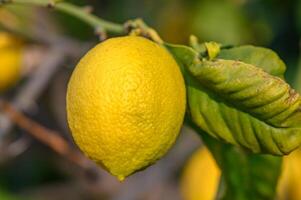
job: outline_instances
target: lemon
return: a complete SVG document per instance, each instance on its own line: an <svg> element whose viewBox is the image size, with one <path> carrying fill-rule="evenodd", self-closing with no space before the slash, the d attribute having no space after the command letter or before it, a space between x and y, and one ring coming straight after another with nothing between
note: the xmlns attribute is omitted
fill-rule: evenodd
<svg viewBox="0 0 301 200"><path fill-rule="evenodd" d="M301 149L299 148L287 156L285 156L283 160L282 171L281 175L278 182L277 191L277 199L282 200L287 200L285 199L294 200L300 200L301 198L301 189L300 191L301 185Z"/></svg>
<svg viewBox="0 0 301 200"><path fill-rule="evenodd" d="M20 41L13 36L5 32L0 32L0 92L1 92L13 85L20 77L22 55L21 50L22 52L22 47Z"/></svg>
<svg viewBox="0 0 301 200"><path fill-rule="evenodd" d="M184 200L214 200L217 192L221 173L214 159L209 151L206 147L202 147L196 151L189 160L183 172L181 179L181 183L180 187L182 196Z"/></svg>
<svg viewBox="0 0 301 200"><path fill-rule="evenodd" d="M121 180L133 173L146 167L153 163L165 154L174 142L178 135L182 124L185 110L186 100L184 81L178 65L170 54L164 48L153 42L144 38L135 36L125 36L109 39L97 45L84 56L75 68L68 85L67 98L67 112L69 125L75 142L86 155Z"/></svg>

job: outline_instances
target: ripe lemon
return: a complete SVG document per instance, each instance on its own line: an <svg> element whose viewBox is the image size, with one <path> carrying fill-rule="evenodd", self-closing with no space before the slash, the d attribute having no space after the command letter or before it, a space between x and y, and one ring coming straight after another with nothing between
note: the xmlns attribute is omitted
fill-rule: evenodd
<svg viewBox="0 0 301 200"><path fill-rule="evenodd" d="M101 165L120 180L131 174L148 166L164 155L175 141L183 121L186 102L184 81L178 65L170 54L164 48L153 42L144 38L135 36L126 36L107 40L93 48L84 56L76 67L69 82L67 94L67 112L69 125L74 139L81 150L90 158Z"/></svg>
<svg viewBox="0 0 301 200"><path fill-rule="evenodd" d="M221 173L214 159L209 151L206 147L202 147L196 151L189 160L184 170L183 174L181 178L181 183L180 187L182 196L184 200L214 200L217 192Z"/></svg>
<svg viewBox="0 0 301 200"><path fill-rule="evenodd" d="M1 92L13 85L20 78L21 70L21 65L22 55L21 50L22 52L22 46L19 40L17 39L13 36L9 34L4 32L0 32L0 92Z"/></svg>

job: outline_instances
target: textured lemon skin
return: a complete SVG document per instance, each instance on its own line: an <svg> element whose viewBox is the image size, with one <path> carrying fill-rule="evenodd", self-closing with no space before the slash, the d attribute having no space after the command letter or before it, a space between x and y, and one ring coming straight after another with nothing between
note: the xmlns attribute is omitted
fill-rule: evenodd
<svg viewBox="0 0 301 200"><path fill-rule="evenodd" d="M214 159L208 149L204 147L202 147L195 152L189 160L187 164L184 169L181 179L181 183L180 187L182 195L184 200L214 200L217 192L221 173Z"/></svg>
<svg viewBox="0 0 301 200"><path fill-rule="evenodd" d="M0 32L0 92L2 92L10 87L14 84L19 80L21 72L22 49L21 45L18 39L17 39L9 34L4 32Z"/></svg>
<svg viewBox="0 0 301 200"><path fill-rule="evenodd" d="M169 53L159 45L144 38L135 36L126 36L107 40L93 48L84 56L76 67L68 84L67 99L67 113L69 125L75 142L84 153L93 160L104 167L121 181L127 176L151 164L164 155L175 141L179 133L183 120L186 103L185 84L178 65Z"/></svg>

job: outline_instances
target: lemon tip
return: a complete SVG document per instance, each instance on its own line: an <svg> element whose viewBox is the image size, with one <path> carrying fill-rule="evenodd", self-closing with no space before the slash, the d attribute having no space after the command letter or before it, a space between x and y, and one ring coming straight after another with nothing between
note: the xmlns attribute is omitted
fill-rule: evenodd
<svg viewBox="0 0 301 200"><path fill-rule="evenodd" d="M121 175L118 175L117 177L120 182L123 182L125 180L125 176Z"/></svg>

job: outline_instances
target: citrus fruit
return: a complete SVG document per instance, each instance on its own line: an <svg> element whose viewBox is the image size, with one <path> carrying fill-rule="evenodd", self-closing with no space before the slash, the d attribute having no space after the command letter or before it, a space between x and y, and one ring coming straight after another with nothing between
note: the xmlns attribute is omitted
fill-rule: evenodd
<svg viewBox="0 0 301 200"><path fill-rule="evenodd" d="M22 55L21 50L22 52L22 46L19 40L13 36L8 33L4 32L0 32L0 92L2 92L12 86L20 77L21 69Z"/></svg>
<svg viewBox="0 0 301 200"><path fill-rule="evenodd" d="M153 163L165 154L174 142L178 135L182 124L185 110L186 101L184 81L178 65L171 55L164 48L149 40L138 36L126 36L109 39L99 44L87 53L77 65L68 84L67 99L67 110L68 122L75 142L86 155L121 180L138 170L142 169Z"/></svg>
<svg viewBox="0 0 301 200"><path fill-rule="evenodd" d="M221 173L214 159L209 151L206 147L202 147L196 151L189 160L187 164L184 169L181 179L181 183L180 187L182 196L184 200L214 200L217 192Z"/></svg>
<svg viewBox="0 0 301 200"><path fill-rule="evenodd" d="M301 189L300 191L301 185L301 149L299 148L287 156L286 155L283 159L282 172L279 179L277 189L277 199L282 200L287 200L285 199L294 200L300 200L301 198Z"/></svg>

